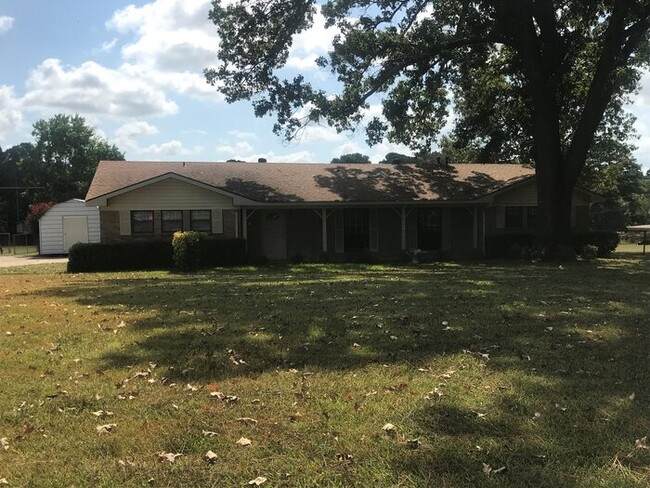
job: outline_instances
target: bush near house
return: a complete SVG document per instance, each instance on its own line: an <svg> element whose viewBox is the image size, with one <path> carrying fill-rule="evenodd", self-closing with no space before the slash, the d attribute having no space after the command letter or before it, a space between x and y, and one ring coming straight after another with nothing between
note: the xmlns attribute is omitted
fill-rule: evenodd
<svg viewBox="0 0 650 488"><path fill-rule="evenodd" d="M534 245L535 237L535 233L505 233L503 234L486 236L486 256L492 258L526 258L531 256ZM573 249L576 254L581 254L585 246L590 245L596 246L598 250L598 257L609 257L619 243L619 236L617 232L597 231L581 232L573 234Z"/></svg>
<svg viewBox="0 0 650 488"><path fill-rule="evenodd" d="M174 254L172 243L168 241L153 241L149 242L134 242L114 244L76 244L70 249L67 271L72 272L110 271L156 269L171 269L174 265ZM245 249L245 241L241 239L234 239L220 240L207 237L199 240L199 245L196 251L198 256L198 267L231 266L245 264L246 260Z"/></svg>
<svg viewBox="0 0 650 488"><path fill-rule="evenodd" d="M126 270L160 269L171 268L173 264L171 243L167 241L152 241L148 242L136 242L112 244L88 244L80 243L76 244L70 249L67 270L69 272L115 271Z"/></svg>
<svg viewBox="0 0 650 488"><path fill-rule="evenodd" d="M185 271L197 269L200 264L200 242L204 239L205 234L194 231L174 232L172 240L173 256L174 265L178 268Z"/></svg>

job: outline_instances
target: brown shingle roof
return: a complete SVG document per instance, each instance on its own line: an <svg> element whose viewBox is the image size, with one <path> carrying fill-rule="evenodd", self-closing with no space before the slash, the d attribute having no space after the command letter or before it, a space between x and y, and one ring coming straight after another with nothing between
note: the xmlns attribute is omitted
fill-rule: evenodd
<svg viewBox="0 0 650 488"><path fill-rule="evenodd" d="M533 175L534 171L532 167L516 164L458 164L442 167L431 164L371 164L261 163L226 163L101 161L86 196L86 201L106 196L135 184L170 173L176 174L254 201L268 203L317 202L327 203L342 202L467 201L476 199Z"/></svg>

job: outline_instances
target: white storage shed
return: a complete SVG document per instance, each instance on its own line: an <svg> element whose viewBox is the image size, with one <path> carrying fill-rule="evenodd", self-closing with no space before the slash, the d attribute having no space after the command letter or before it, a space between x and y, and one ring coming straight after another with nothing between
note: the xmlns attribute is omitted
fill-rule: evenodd
<svg viewBox="0 0 650 488"><path fill-rule="evenodd" d="M40 254L66 254L71 246L79 242L84 243L100 243L100 228L99 211L97 207L87 207L82 199L72 199L55 205L39 219L40 245Z"/></svg>

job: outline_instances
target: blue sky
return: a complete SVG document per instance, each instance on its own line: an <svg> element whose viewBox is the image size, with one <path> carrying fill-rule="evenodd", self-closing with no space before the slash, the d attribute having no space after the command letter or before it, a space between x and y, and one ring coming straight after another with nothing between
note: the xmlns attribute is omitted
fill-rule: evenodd
<svg viewBox="0 0 650 488"><path fill-rule="evenodd" d="M214 88L206 84L201 73L203 68L215 63L218 40L215 27L207 20L210 0L93 1L65 0L0 0L0 146L6 148L31 139L32 123L57 113L79 113L95 126L98 132L125 152L128 160L152 160L218 161L232 158L254 161L260 157L282 162L326 162L343 153L362 152L377 162L389 151L409 152L406 148L388 143L370 148L364 143L363 130L356 134L338 134L328 127L314 127L306 131L298 141L286 143L271 132L273 119L256 119L249 103L226 104ZM325 28L317 15L315 28L295 41L288 63L288 74L301 73L327 86L327 75L317 69L312 60L327 50L334 32ZM639 133L637 157L646 170L650 169L650 77L645 75L643 88L630 108L638 119L636 126ZM380 106L372 105L368 115L380 113Z"/></svg>

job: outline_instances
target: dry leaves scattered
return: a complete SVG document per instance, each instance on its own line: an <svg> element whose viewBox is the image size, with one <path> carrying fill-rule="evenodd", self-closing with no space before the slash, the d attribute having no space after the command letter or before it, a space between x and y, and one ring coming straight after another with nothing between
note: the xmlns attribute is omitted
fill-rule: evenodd
<svg viewBox="0 0 650 488"><path fill-rule="evenodd" d="M173 464L178 457L182 456L182 453L167 453L163 451L162 451L157 454L157 455L160 462L167 462Z"/></svg>
<svg viewBox="0 0 650 488"><path fill-rule="evenodd" d="M256 419L248 417L240 417L235 420L242 422L247 425L250 426L255 426L259 423L258 422Z"/></svg>
<svg viewBox="0 0 650 488"><path fill-rule="evenodd" d="M118 425L113 423L111 424L100 425L96 426L96 430L98 434L107 434L112 432L115 427Z"/></svg>
<svg viewBox="0 0 650 488"><path fill-rule="evenodd" d="M208 450L204 456L204 459L210 464L215 464L218 458L216 454L213 451L209 450L209 452Z"/></svg>
<svg viewBox="0 0 650 488"><path fill-rule="evenodd" d="M267 478L260 476L248 482L248 484L252 486L259 486L263 484L267 481Z"/></svg>
<svg viewBox="0 0 650 488"><path fill-rule="evenodd" d="M252 441L250 439L243 437L241 437L236 443L241 446L244 447L248 447L252 445Z"/></svg>

